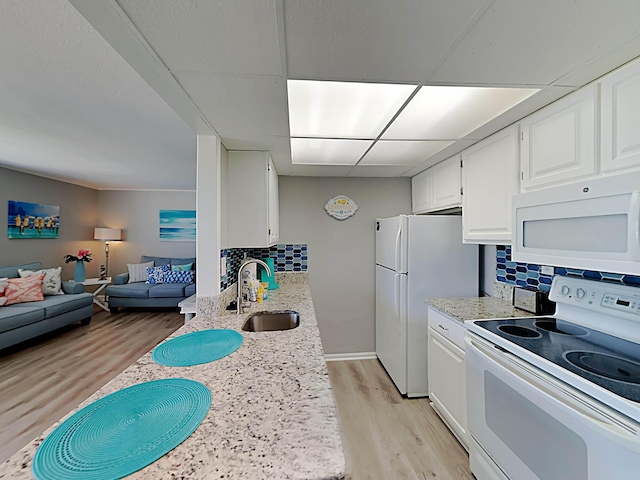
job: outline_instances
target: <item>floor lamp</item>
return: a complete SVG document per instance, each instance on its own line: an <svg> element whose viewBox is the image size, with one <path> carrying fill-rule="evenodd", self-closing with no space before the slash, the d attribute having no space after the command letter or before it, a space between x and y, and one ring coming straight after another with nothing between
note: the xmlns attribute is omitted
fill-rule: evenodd
<svg viewBox="0 0 640 480"><path fill-rule="evenodd" d="M122 237L122 233L121 229L99 228L94 228L94 239L106 242L105 243L105 248L106 264L105 274L108 278L109 247L109 241L120 241Z"/></svg>

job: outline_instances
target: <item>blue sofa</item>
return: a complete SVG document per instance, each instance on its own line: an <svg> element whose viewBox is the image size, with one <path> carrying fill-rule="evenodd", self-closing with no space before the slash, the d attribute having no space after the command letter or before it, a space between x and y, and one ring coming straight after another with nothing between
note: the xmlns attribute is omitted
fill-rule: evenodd
<svg viewBox="0 0 640 480"><path fill-rule="evenodd" d="M62 282L63 295L45 296L43 301L14 304L0 307L0 350L78 321L85 325L90 323L93 312L93 295L89 293L84 293L84 285L72 282ZM35 262L16 266L0 267L0 278L19 278L18 269L32 270L39 270L43 267L39 262Z"/></svg>
<svg viewBox="0 0 640 480"><path fill-rule="evenodd" d="M178 303L194 294L196 290L196 284L173 283L152 285L141 282L128 283L129 279L129 273L118 274L114 279L114 284L107 287L105 293L108 298L109 307L112 314L118 312L119 307L139 307L143 308L156 307L177 307ZM139 263L154 262L154 266L171 265L182 265L192 263L195 270L195 258L177 258L142 256Z"/></svg>

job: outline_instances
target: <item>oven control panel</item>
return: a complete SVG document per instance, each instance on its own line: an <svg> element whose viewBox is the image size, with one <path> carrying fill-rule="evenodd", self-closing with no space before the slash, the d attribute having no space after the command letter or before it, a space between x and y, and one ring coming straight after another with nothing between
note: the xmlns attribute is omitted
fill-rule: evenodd
<svg viewBox="0 0 640 480"><path fill-rule="evenodd" d="M607 312L617 316L640 317L640 288L597 281L571 277L555 276L552 285L549 298L556 302L596 311Z"/></svg>

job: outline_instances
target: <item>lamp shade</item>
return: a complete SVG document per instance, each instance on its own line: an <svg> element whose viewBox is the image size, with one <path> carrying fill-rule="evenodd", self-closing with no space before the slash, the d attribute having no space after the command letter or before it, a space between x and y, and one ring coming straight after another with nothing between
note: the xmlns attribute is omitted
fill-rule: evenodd
<svg viewBox="0 0 640 480"><path fill-rule="evenodd" d="M122 236L122 232L121 229L99 228L94 228L94 240L110 241L121 240Z"/></svg>

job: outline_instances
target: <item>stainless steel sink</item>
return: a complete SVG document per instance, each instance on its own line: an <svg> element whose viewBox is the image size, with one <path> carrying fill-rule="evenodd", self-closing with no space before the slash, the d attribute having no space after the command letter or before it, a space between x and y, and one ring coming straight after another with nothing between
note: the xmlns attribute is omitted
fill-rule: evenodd
<svg viewBox="0 0 640 480"><path fill-rule="evenodd" d="M287 310L283 310L279 311L268 311L258 312L250 316L245 323L242 328L243 331L257 332L270 331L278 331L292 329L298 327L300 323L300 316L298 312Z"/></svg>

